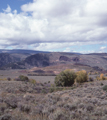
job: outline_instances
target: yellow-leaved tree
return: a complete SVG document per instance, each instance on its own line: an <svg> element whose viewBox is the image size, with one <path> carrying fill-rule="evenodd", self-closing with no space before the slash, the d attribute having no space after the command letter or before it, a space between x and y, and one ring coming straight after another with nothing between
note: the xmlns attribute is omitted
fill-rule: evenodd
<svg viewBox="0 0 107 120"><path fill-rule="evenodd" d="M75 80L75 82L80 83L87 82L88 78L88 75L86 71L84 70L79 71L77 72L77 76Z"/></svg>

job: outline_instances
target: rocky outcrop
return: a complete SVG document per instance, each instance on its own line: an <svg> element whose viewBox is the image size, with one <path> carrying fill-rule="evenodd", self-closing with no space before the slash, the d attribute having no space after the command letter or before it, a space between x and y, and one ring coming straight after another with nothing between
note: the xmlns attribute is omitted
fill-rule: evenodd
<svg viewBox="0 0 107 120"><path fill-rule="evenodd" d="M24 64L27 64L31 66L42 67L49 66L49 64L50 64L48 55L39 53L39 54L32 55L28 57L24 60Z"/></svg>
<svg viewBox="0 0 107 120"><path fill-rule="evenodd" d="M71 59L75 62L79 62L80 58L79 57L75 57Z"/></svg>
<svg viewBox="0 0 107 120"><path fill-rule="evenodd" d="M71 61L71 59L66 56L60 56L59 60L62 61Z"/></svg>

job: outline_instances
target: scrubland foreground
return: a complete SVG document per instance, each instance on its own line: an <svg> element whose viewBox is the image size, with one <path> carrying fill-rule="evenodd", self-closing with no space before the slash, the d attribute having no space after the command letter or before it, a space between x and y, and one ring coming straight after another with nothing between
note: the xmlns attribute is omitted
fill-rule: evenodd
<svg viewBox="0 0 107 120"><path fill-rule="evenodd" d="M63 87L63 89L59 89L62 91L58 91L50 87L50 83L45 84L37 83L35 84L30 82L14 81L0 81L0 120L107 120L107 91L106 93L107 87L107 80L101 81L87 82L77 86L69 87L68 91L67 89Z"/></svg>

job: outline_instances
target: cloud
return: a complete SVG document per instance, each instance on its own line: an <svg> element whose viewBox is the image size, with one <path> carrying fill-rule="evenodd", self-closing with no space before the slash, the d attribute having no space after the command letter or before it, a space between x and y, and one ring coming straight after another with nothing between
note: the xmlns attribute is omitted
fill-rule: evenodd
<svg viewBox="0 0 107 120"><path fill-rule="evenodd" d="M85 51L81 51L79 52L85 54L94 53L99 53L99 51L89 50L87 51L83 50Z"/></svg>
<svg viewBox="0 0 107 120"><path fill-rule="evenodd" d="M56 43L58 42L54 43L53 42L51 43L44 43L32 44L31 47L34 48L36 49L34 50L39 50L48 51L52 50L50 51L57 51L55 50L61 51L63 48L70 47L75 44L67 42L65 43Z"/></svg>
<svg viewBox="0 0 107 120"><path fill-rule="evenodd" d="M11 12L11 9L9 5L8 4L6 9L3 9L3 11L7 13Z"/></svg>
<svg viewBox="0 0 107 120"><path fill-rule="evenodd" d="M106 46L102 46L100 49L102 50L107 49L107 47Z"/></svg>
<svg viewBox="0 0 107 120"><path fill-rule="evenodd" d="M107 27L107 7L106 9L107 2L106 0L102 0L102 2L99 0L92 0L94 1L86 0L65 0L35 0L32 2L28 3L21 6L21 12L17 14L17 9L12 11L10 6L8 5L6 9L2 10L5 11L0 13L0 40L2 47L7 48L9 46L13 48L27 48L41 50L49 50L60 49L64 48L66 50L73 45L88 44L94 44L107 43L107 33L106 35Z"/></svg>
<svg viewBox="0 0 107 120"><path fill-rule="evenodd" d="M62 52L71 52L71 48L67 48ZM73 52L73 51L72 50L72 52Z"/></svg>

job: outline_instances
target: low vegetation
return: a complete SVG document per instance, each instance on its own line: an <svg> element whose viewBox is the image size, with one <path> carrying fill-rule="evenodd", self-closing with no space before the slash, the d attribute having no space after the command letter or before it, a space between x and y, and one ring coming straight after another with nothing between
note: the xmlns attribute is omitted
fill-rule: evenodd
<svg viewBox="0 0 107 120"><path fill-rule="evenodd" d="M68 69L63 71L58 75L56 76L55 80L55 84L52 84L51 81L43 82L42 83L38 82L34 79L31 79L26 76L22 75L21 75L14 80L10 78L8 78L5 80L0 80L0 120L106 120L107 116L107 83L105 74L101 74L97 77L100 79L96 80L91 76L87 75L87 72L83 70L81 71L75 72L70 69ZM78 85L74 84L78 82Z"/></svg>
<svg viewBox="0 0 107 120"><path fill-rule="evenodd" d="M81 83L89 81L88 80L88 76L86 71L84 70L80 71L79 71L75 74L77 74L76 81L77 83Z"/></svg>
<svg viewBox="0 0 107 120"><path fill-rule="evenodd" d="M71 86L75 83L81 83L89 81L88 80L88 75L86 71L84 70L76 72L72 71L74 70L68 69L64 71L63 71L59 74L56 76L55 81L55 85L58 86L63 86L61 87L67 86Z"/></svg>
<svg viewBox="0 0 107 120"><path fill-rule="evenodd" d="M99 80L107 80L107 77L104 76L104 74L100 74L100 76L97 76L96 79Z"/></svg>
<svg viewBox="0 0 107 120"><path fill-rule="evenodd" d="M107 86L106 84L103 88L103 90L107 92Z"/></svg>
<svg viewBox="0 0 107 120"><path fill-rule="evenodd" d="M61 87L68 86L72 86L74 84L76 76L76 73L73 71L68 69L64 71L63 71L55 77L55 82L56 86L63 86Z"/></svg>
<svg viewBox="0 0 107 120"><path fill-rule="evenodd" d="M52 85L51 88L55 88L52 92L46 91L47 85L48 84L49 86L49 83L45 84L35 83L37 84L31 84L30 82L16 81L0 81L0 93L1 91L0 98L0 120L106 120L107 116L107 81L105 80L103 81L99 81L88 83L81 84L77 87L73 88L67 87L56 87Z"/></svg>
<svg viewBox="0 0 107 120"><path fill-rule="evenodd" d="M29 80L29 78L27 76L21 75L18 77L19 81L24 81L28 82Z"/></svg>

